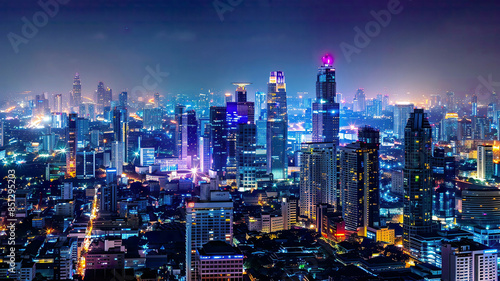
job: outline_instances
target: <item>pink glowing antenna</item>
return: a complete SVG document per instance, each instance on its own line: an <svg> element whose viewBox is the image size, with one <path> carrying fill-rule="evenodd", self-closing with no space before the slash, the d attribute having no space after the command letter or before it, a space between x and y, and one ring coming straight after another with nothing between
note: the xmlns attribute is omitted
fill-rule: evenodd
<svg viewBox="0 0 500 281"><path fill-rule="evenodd" d="M332 56L329 54L325 54L322 58L323 65L333 65L334 60Z"/></svg>

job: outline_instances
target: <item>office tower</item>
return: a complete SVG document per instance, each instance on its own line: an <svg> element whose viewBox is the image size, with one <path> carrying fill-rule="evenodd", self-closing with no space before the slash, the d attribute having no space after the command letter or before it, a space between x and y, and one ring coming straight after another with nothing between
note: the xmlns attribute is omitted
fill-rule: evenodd
<svg viewBox="0 0 500 281"><path fill-rule="evenodd" d="M395 138L399 139L403 139L405 135L405 129L407 121L410 116L410 113L413 111L414 105L409 103L397 103L394 108L393 128L393 133Z"/></svg>
<svg viewBox="0 0 500 281"><path fill-rule="evenodd" d="M210 141L211 131L211 124L209 124L211 123L205 124L204 129L202 136L201 138L200 136L200 154L199 152L200 158L200 169L203 173L208 174L211 167L211 145Z"/></svg>
<svg viewBox="0 0 500 281"><path fill-rule="evenodd" d="M42 141L43 152L44 151L48 153L48 154L52 154L57 141L58 141L58 137L56 140L56 134L52 133L48 134L46 134L41 137ZM1 127L1 123L0 125Z"/></svg>
<svg viewBox="0 0 500 281"><path fill-rule="evenodd" d="M227 160L227 138L226 107L222 107L212 106L210 109L210 137L212 161L211 170L222 173L225 169Z"/></svg>
<svg viewBox="0 0 500 281"><path fill-rule="evenodd" d="M155 148L151 147L152 148L140 148L139 157L140 155L140 166L149 166L154 164L155 162Z"/></svg>
<svg viewBox="0 0 500 281"><path fill-rule="evenodd" d="M67 147L68 149L66 153L66 178L74 178L76 175L76 163L77 141L77 120L78 118L76 113L70 113L68 120L68 130Z"/></svg>
<svg viewBox="0 0 500 281"><path fill-rule="evenodd" d="M312 134L312 142L332 142L338 146L339 142L339 127L340 111L339 104L336 100L336 87L335 68L333 68L333 58L329 55L325 55L322 60L323 64L319 69L318 72L316 84L316 101L313 103L312 114L313 129Z"/></svg>
<svg viewBox="0 0 500 281"><path fill-rule="evenodd" d="M188 202L186 208L186 280L189 281L197 280L200 273L198 269L198 264L196 261L196 251L205 244L211 241L223 241L231 245L233 244L233 203L228 192L212 191L210 194L210 201Z"/></svg>
<svg viewBox="0 0 500 281"><path fill-rule="evenodd" d="M42 116L49 115L50 113L49 100L45 98L45 93L41 94L43 95L36 95L35 97L34 104L33 115L36 115L40 117Z"/></svg>
<svg viewBox="0 0 500 281"><path fill-rule="evenodd" d="M114 141L123 142L124 146L124 151L127 152L128 150L128 133L129 129L128 116L127 109L122 107L116 107L113 111L112 123L113 125ZM124 154L124 162L128 162L128 154Z"/></svg>
<svg viewBox="0 0 500 281"><path fill-rule="evenodd" d="M478 101L477 96L475 93L472 97L471 103L472 107L471 117L472 116L477 116L477 105Z"/></svg>
<svg viewBox="0 0 500 281"><path fill-rule="evenodd" d="M119 93L119 106L122 108L127 108L128 106L128 93L126 91Z"/></svg>
<svg viewBox="0 0 500 281"><path fill-rule="evenodd" d="M93 148L94 146L94 148L99 146L100 136L100 131L97 129L92 129L90 133L90 143Z"/></svg>
<svg viewBox="0 0 500 281"><path fill-rule="evenodd" d="M190 166L192 162L198 155L198 122L196 118L196 114L194 110L189 110L182 115L182 154L181 159L189 159L188 166Z"/></svg>
<svg viewBox="0 0 500 281"><path fill-rule="evenodd" d="M77 145L77 149L84 148L87 144L89 136L89 120L87 119L78 117L76 121L76 128L77 132L76 133Z"/></svg>
<svg viewBox="0 0 500 281"><path fill-rule="evenodd" d="M236 102L247 102L247 91L245 87L251 84L252 83L240 82L236 83L232 83L233 85L238 86L235 92Z"/></svg>
<svg viewBox="0 0 500 281"><path fill-rule="evenodd" d="M103 105L106 109L106 107L111 107L112 95L112 89L108 88L107 87L104 93L103 104Z"/></svg>
<svg viewBox="0 0 500 281"><path fill-rule="evenodd" d="M123 171L124 158L125 154L125 147L123 142L117 141L113 141L111 147L111 163L110 168L115 168L118 175L122 175Z"/></svg>
<svg viewBox="0 0 500 281"><path fill-rule="evenodd" d="M280 70L275 72L271 72L268 85L267 108L267 172L273 174L273 179L287 179L288 173L288 156L286 152L288 129L287 101L286 94L286 86L284 73Z"/></svg>
<svg viewBox="0 0 500 281"><path fill-rule="evenodd" d="M54 112L61 113L63 109L62 108L62 94L56 94L54 97Z"/></svg>
<svg viewBox="0 0 500 281"><path fill-rule="evenodd" d="M163 113L161 108L154 108L150 109L144 109L143 114L143 128L149 130L158 130L162 129L163 125Z"/></svg>
<svg viewBox="0 0 500 281"><path fill-rule="evenodd" d="M243 280L243 260L244 256L239 249L228 244L222 241L210 241L197 250L197 260L199 267L199 273L198 280L204 281L205 280L225 280L238 281Z"/></svg>
<svg viewBox="0 0 500 281"><path fill-rule="evenodd" d="M59 129L66 128L68 124L68 120L69 120L66 113L53 113L51 117L51 128L55 128Z"/></svg>
<svg viewBox="0 0 500 281"><path fill-rule="evenodd" d="M340 148L340 172L342 212L346 230L355 231L363 230L364 236L366 236L367 227L380 227L379 213L380 209L379 200L379 167L378 160L379 138L379 131L369 127L365 127L359 130L358 141Z"/></svg>
<svg viewBox="0 0 500 281"><path fill-rule="evenodd" d="M456 188L455 184L456 172L456 165L454 157L450 157L446 156L444 148L436 147L433 154L432 161L432 172L434 184L435 196L433 201L434 203L433 215L439 220L442 225L453 225L455 218L455 202Z"/></svg>
<svg viewBox="0 0 500 281"><path fill-rule="evenodd" d="M78 151L76 155L76 177L82 179L86 179L95 178L96 155L95 150L89 148L85 148L83 149Z"/></svg>
<svg viewBox="0 0 500 281"><path fill-rule="evenodd" d="M418 256L418 250L413 248L412 244L416 236L422 234L429 233L434 230L435 225L432 221L432 199L431 156L432 143L431 134L431 128L423 109L416 109L411 113L405 128L404 140L405 148L405 162L403 171L404 177L404 188L403 231L403 248L412 256Z"/></svg>
<svg viewBox="0 0 500 281"><path fill-rule="evenodd" d="M353 111L356 112L365 112L366 110L366 97L364 91L364 89L358 89L356 93L354 98Z"/></svg>
<svg viewBox="0 0 500 281"><path fill-rule="evenodd" d="M227 144L227 154L226 177L230 182L236 182L237 170L237 144L238 128L239 124L254 124L254 103L245 101L246 99L246 90L244 86L249 83L237 84L236 97L241 101L233 102L227 102L226 104Z"/></svg>
<svg viewBox="0 0 500 281"><path fill-rule="evenodd" d="M155 93L154 96L153 100L154 104L154 108L159 108L160 106L160 97L159 93Z"/></svg>
<svg viewBox="0 0 500 281"><path fill-rule="evenodd" d="M106 168L106 184L101 187L100 210L110 212L116 212L117 208L117 169L113 168Z"/></svg>
<svg viewBox="0 0 500 281"><path fill-rule="evenodd" d="M82 101L81 90L81 83L79 75L79 73L76 73L74 79L73 83L73 87L72 91L70 95L70 107L73 108L78 108Z"/></svg>
<svg viewBox="0 0 500 281"><path fill-rule="evenodd" d="M73 183L71 182L63 182L63 185L59 187L61 187L61 199L64 200L73 200Z"/></svg>
<svg viewBox="0 0 500 281"><path fill-rule="evenodd" d="M174 134L174 140L177 154L175 155L181 158L182 156L182 137L183 123L182 125L183 119L183 115L185 112L186 107L182 105L177 105L175 108L175 124L176 126Z"/></svg>
<svg viewBox="0 0 500 281"><path fill-rule="evenodd" d="M493 154L493 147L490 145L478 145L477 152L477 177L482 180L488 180L492 179L494 173Z"/></svg>
<svg viewBox="0 0 500 281"><path fill-rule="evenodd" d="M264 115L266 111L266 93L257 91L255 94L255 120L265 119Z"/></svg>
<svg viewBox="0 0 500 281"><path fill-rule="evenodd" d="M282 198L281 199L281 212L283 219L283 228L284 230L288 230L292 228L297 222L297 211L298 201L296 198L292 197L284 197Z"/></svg>
<svg viewBox="0 0 500 281"><path fill-rule="evenodd" d="M382 110L387 110L389 105L389 95L385 95L383 96L382 105Z"/></svg>
<svg viewBox="0 0 500 281"><path fill-rule="evenodd" d="M238 190L242 192L257 189L256 173L260 170L259 164L256 161L256 130L257 128L255 124L238 124L238 128L236 144L236 151L237 173L236 177Z"/></svg>
<svg viewBox="0 0 500 281"><path fill-rule="evenodd" d="M455 140L456 141L458 137L458 114L456 113L446 113L445 118L441 120L441 135L439 139L446 142L451 142L449 141Z"/></svg>
<svg viewBox="0 0 500 281"><path fill-rule="evenodd" d="M103 114L105 105L105 94L106 90L103 82L99 82L97 87L95 100L96 106L96 110L98 115L101 114Z"/></svg>
<svg viewBox="0 0 500 281"><path fill-rule="evenodd" d="M257 146L264 148L266 148L267 142L267 121L263 119L258 119L260 120L256 120L257 132L256 140Z"/></svg>
<svg viewBox="0 0 500 281"><path fill-rule="evenodd" d="M442 281L467 281L471 280L494 281L498 280L497 258L498 256L497 249L491 248L471 240L463 239L459 241L445 242L444 241L441 247L442 265Z"/></svg>
<svg viewBox="0 0 500 281"><path fill-rule="evenodd" d="M472 140L473 138L473 133L472 122L470 119L462 118L462 119L458 121L458 125L457 138L459 141Z"/></svg>
<svg viewBox="0 0 500 281"><path fill-rule="evenodd" d="M302 151L300 155L300 199L299 204L301 216L305 216L312 221L316 221L316 205L324 203L337 207L338 196L337 179L337 153L336 146L332 143L309 143Z"/></svg>
<svg viewBox="0 0 500 281"><path fill-rule="evenodd" d="M452 92L447 92L446 95L446 112L449 113L456 113L456 107L455 94Z"/></svg>
<svg viewBox="0 0 500 281"><path fill-rule="evenodd" d="M473 116L472 119L472 123L473 139L478 140L482 140L486 139L487 134L491 133L490 132L490 123L489 119L483 116Z"/></svg>

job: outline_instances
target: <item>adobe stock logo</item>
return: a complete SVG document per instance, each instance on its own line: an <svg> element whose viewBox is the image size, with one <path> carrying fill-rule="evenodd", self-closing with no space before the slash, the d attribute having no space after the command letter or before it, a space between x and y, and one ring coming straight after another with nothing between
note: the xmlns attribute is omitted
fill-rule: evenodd
<svg viewBox="0 0 500 281"><path fill-rule="evenodd" d="M49 21L49 18L55 17L58 13L60 9L60 5L65 5L71 0L40 0L36 3L38 3L42 10L35 12L32 16L31 21L26 17L22 17L21 20L23 24L21 28L21 35L13 32L8 33L7 37L15 53L18 54L19 52L19 46L22 44L26 44L30 41L28 40L34 38L38 34L39 30L47 25Z"/></svg>
<svg viewBox="0 0 500 281"><path fill-rule="evenodd" d="M369 21L365 26L363 31L359 26L354 27L355 34L353 42L353 45L345 42L340 43L340 47L348 63L350 63L352 59L351 58L352 55L361 53L361 50L367 47L371 42L371 40L379 35L383 27L387 27L390 23L392 18L392 15L396 15L402 12L403 8L399 0L390 0L387 5L387 9L381 10L377 12L372 10L370 13L374 19L373 21Z"/></svg>

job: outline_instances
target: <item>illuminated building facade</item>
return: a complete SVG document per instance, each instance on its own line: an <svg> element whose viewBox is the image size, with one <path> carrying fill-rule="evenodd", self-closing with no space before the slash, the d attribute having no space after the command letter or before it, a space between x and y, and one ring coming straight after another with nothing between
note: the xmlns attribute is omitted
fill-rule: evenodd
<svg viewBox="0 0 500 281"><path fill-rule="evenodd" d="M336 85L335 68L333 68L333 58L329 55L325 55L322 60L323 64L319 69L318 72L316 84L316 100L313 104L312 113L312 121L313 125L312 140L314 142L332 142L337 146L339 143L339 129L340 109L339 104L336 100Z"/></svg>
<svg viewBox="0 0 500 281"><path fill-rule="evenodd" d="M403 247L411 256L417 256L417 250L414 244L414 236L421 234L429 233L436 229L436 225L432 220L432 195L433 190L431 165L432 149L431 128L423 109L416 109L411 113L405 128L404 142L405 146L405 163L403 171L404 177L404 196L403 200L404 204L403 217Z"/></svg>
<svg viewBox="0 0 500 281"><path fill-rule="evenodd" d="M226 123L226 107L222 107L212 106L210 109L210 135L211 151L212 161L211 170L220 173L224 172L227 160L227 137L226 132L227 128Z"/></svg>
<svg viewBox="0 0 500 281"><path fill-rule="evenodd" d="M77 120L78 118L76 113L70 113L68 120L68 124L67 147L68 149L66 153L66 177L73 178L76 176L76 163L77 141Z"/></svg>
<svg viewBox="0 0 500 281"><path fill-rule="evenodd" d="M490 145L478 145L477 152L477 177L482 180L488 180L492 179L494 173L493 152L493 147Z"/></svg>
<svg viewBox="0 0 500 281"><path fill-rule="evenodd" d="M268 85L267 106L267 172L272 173L274 179L286 179L288 174L288 157L286 151L288 132L288 120L287 107L286 86L284 73L280 71L271 72Z"/></svg>

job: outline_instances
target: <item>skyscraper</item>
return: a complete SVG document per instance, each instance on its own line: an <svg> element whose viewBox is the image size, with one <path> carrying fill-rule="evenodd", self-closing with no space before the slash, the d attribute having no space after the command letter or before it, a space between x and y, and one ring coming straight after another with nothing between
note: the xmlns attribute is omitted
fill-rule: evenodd
<svg viewBox="0 0 500 281"><path fill-rule="evenodd" d="M431 232L435 229L435 225L432 220L432 195L433 189L431 164L432 150L431 128L423 109L416 109L411 113L405 128L404 142L405 146L405 163L403 171L404 177L404 197L403 226L403 248L412 256L418 257L420 251L411 247L414 242L415 236Z"/></svg>
<svg viewBox="0 0 500 281"><path fill-rule="evenodd" d="M119 93L119 106L123 108L127 108L128 106L128 93L126 91Z"/></svg>
<svg viewBox="0 0 500 281"><path fill-rule="evenodd" d="M101 211L116 212L117 208L117 175L118 171L113 168L106 168L106 184L101 187L100 209Z"/></svg>
<svg viewBox="0 0 500 281"><path fill-rule="evenodd" d="M335 68L333 68L333 58L329 55L325 55L322 59L323 65L319 68L316 83L316 100L313 104L312 113L313 126L312 139L313 142L333 142L337 147L339 143L339 126L340 112L339 103L336 102L336 87Z"/></svg>
<svg viewBox="0 0 500 281"><path fill-rule="evenodd" d="M252 83L240 82L236 82L231 84L238 86L235 92L236 102L247 102L247 91L245 87L251 84Z"/></svg>
<svg viewBox="0 0 500 281"><path fill-rule="evenodd" d="M316 205L321 204L328 204L335 207L338 207L337 166L337 149L333 142L328 143L309 143L302 151L300 157L300 202L299 200L300 214L306 217L313 222L317 219L316 214Z"/></svg>
<svg viewBox="0 0 500 281"><path fill-rule="evenodd" d="M103 114L105 104L104 100L105 98L105 94L106 90L103 82L99 82L97 87L95 99L96 107L97 114Z"/></svg>
<svg viewBox="0 0 500 281"><path fill-rule="evenodd" d="M395 105L394 112L393 133L396 139L403 139L405 135L405 127L408 119L414 107L414 105L410 103L399 103Z"/></svg>
<svg viewBox="0 0 500 281"><path fill-rule="evenodd" d="M117 107L113 110L112 125L113 125L114 139L116 141L123 142L124 146L124 151L127 152L128 150L128 118L127 109L123 107ZM128 162L128 156L126 153L124 156L124 162Z"/></svg>
<svg viewBox="0 0 500 281"><path fill-rule="evenodd" d="M237 178L237 186L239 191L246 191L257 188L256 173L260 170L259 164L255 161L256 155L256 130L257 128L255 124L238 124L238 128L236 144Z"/></svg>
<svg viewBox="0 0 500 281"><path fill-rule="evenodd" d="M79 75L79 73L76 73L74 78L73 85L73 89L70 96L70 106L73 108L78 108L82 101L81 92L81 83Z"/></svg>
<svg viewBox="0 0 500 281"><path fill-rule="evenodd" d="M359 132L358 137L359 141L340 148L340 157L341 197L343 216L346 229L352 231L362 230L366 234L367 227L379 227L379 212L380 208L379 201L379 164L378 159L379 137L379 131L369 127L364 127Z"/></svg>
<svg viewBox="0 0 500 281"><path fill-rule="evenodd" d="M189 159L188 165L191 165L193 160L198 156L198 134L197 130L198 126L198 122L196 118L196 114L194 110L189 110L183 114L182 119L182 159Z"/></svg>
<svg viewBox="0 0 500 281"><path fill-rule="evenodd" d="M210 200L197 202L188 202L186 208L186 281L192 281L197 280L199 274L196 261L196 251L210 241L223 241L232 246L233 240L233 203L228 192L212 191L210 194Z"/></svg>
<svg viewBox="0 0 500 281"><path fill-rule="evenodd" d="M66 163L66 177L70 178L74 178L76 175L76 163L77 141L77 127L76 123L78 118L76 113L70 113L68 120L68 135L67 142Z"/></svg>
<svg viewBox="0 0 500 281"><path fill-rule="evenodd" d="M286 86L284 73L280 70L275 72L271 72L268 85L267 108L267 172L272 173L274 179L287 179L288 163L288 159L286 151L288 128L287 101L286 94Z"/></svg>
<svg viewBox="0 0 500 281"><path fill-rule="evenodd" d="M477 103L478 101L477 96L475 93L472 97L471 103L472 107L472 110L471 115L473 116L477 116Z"/></svg>
<svg viewBox="0 0 500 281"><path fill-rule="evenodd" d="M255 94L255 119L256 121L262 118L264 118L264 116L263 116L266 110L266 93L257 91Z"/></svg>
<svg viewBox="0 0 500 281"><path fill-rule="evenodd" d="M61 113L62 111L62 94L56 94L54 97L54 112Z"/></svg>
<svg viewBox="0 0 500 281"><path fill-rule="evenodd" d="M477 177L482 180L488 180L492 179L494 173L493 154L493 147L490 145L478 145L477 152Z"/></svg>
<svg viewBox="0 0 500 281"><path fill-rule="evenodd" d="M446 107L447 113L456 113L456 105L455 96L454 92L447 92L446 95Z"/></svg>
<svg viewBox="0 0 500 281"><path fill-rule="evenodd" d="M365 90L361 88L359 89L358 89L355 95L354 101L355 101L353 106L354 108L354 112L365 112L366 110L366 97L364 91Z"/></svg>
<svg viewBox="0 0 500 281"><path fill-rule="evenodd" d="M226 170L225 169L227 158L227 153L226 112L226 107L222 107L212 106L210 109L210 137L211 149L212 161L211 170L216 172L221 173Z"/></svg>
<svg viewBox="0 0 500 281"><path fill-rule="evenodd" d="M112 147L111 154L111 168L115 168L118 175L122 175L123 170L123 166L125 154L125 147L123 142L117 141L113 141L112 144L111 149Z"/></svg>

